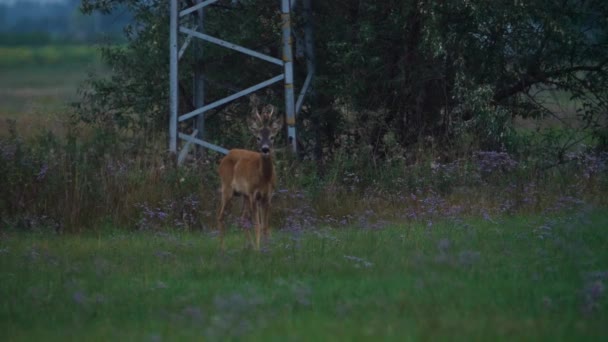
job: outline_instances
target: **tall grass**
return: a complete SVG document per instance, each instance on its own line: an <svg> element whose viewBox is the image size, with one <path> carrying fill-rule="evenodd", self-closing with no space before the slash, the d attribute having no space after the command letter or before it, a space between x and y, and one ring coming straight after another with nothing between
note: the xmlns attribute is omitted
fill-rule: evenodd
<svg viewBox="0 0 608 342"><path fill-rule="evenodd" d="M431 156L414 164L399 163L365 166L345 157L330 164L325 178L318 177L312 164L277 157L278 190L273 203L273 226L287 229L296 226L312 226L332 222L338 225L369 224L380 226L392 222L434 220L438 218L472 216L482 217L553 211L579 203L605 204L605 194L608 186L607 155L583 152L567 155L567 162L549 168L533 159L517 160L506 152L479 152L443 164ZM218 202L216 166L220 156L213 154L177 169L164 150L165 139L134 143L131 139L101 129L82 134L84 128L74 126L64 139L49 133L25 140L12 128L8 138L0 139L0 186L3 190L0 207L4 225L25 228L49 225L59 231L84 231L98 228L107 223L131 229L159 229L181 227L188 230L209 229L215 227L214 217Z"/></svg>

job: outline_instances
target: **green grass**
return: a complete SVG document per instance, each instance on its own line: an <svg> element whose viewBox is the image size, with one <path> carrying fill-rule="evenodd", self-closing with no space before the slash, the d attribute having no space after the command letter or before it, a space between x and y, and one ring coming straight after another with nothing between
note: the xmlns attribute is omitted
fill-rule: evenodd
<svg viewBox="0 0 608 342"><path fill-rule="evenodd" d="M174 232L170 233L106 231L93 235L56 236L49 233L3 233L0 247L0 339L5 340L215 340L236 339L259 340L406 340L596 340L608 338L608 304L605 288L608 276L608 215L598 209L586 209L558 216L521 216L492 221L474 220L428 224L398 224L383 230L314 228L303 233L275 232L268 251L260 253L245 248L245 234L233 231L228 237L226 253L218 254L217 241L211 234ZM595 298L589 289L595 286L599 294ZM594 309L586 313L585 306L594 305Z"/></svg>

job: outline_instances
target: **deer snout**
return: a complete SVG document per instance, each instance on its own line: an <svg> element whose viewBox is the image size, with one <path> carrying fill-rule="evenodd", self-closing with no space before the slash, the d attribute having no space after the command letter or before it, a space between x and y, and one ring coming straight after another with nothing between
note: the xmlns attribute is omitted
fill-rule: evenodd
<svg viewBox="0 0 608 342"><path fill-rule="evenodd" d="M270 151L270 149L268 145L263 145L261 148L261 152L265 154L268 154Z"/></svg>

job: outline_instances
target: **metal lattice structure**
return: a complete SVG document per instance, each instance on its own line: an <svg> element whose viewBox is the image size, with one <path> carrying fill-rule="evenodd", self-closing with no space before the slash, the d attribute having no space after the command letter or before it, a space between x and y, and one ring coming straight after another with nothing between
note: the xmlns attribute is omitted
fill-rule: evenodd
<svg viewBox="0 0 608 342"><path fill-rule="evenodd" d="M204 140L204 121L205 113L229 102L281 81L284 81L285 110L288 141L293 151L297 150L296 135L296 115L302 107L304 97L311 87L314 70L312 47L312 29L306 30L306 49L308 74L296 101L294 91L293 55L291 23L291 12L296 0L281 0L282 59L276 58L204 33L204 11L206 7L215 3L220 0L198 0L194 6L179 11L179 0L170 0L170 104L169 149L171 153L178 153L179 141L183 141L178 158L178 163L182 163L188 152L192 143L220 153L226 154L228 150ZM205 104L203 76L200 68L196 68L194 78L194 101L195 109L182 115L178 115L179 101L179 84L178 75L179 61L194 38L248 55L278 66L282 67L282 72L276 76L237 92L224 98ZM197 25L193 29L180 24L180 19L197 12ZM178 131L178 123L195 119L193 132L189 134ZM310 14L310 0L303 0L305 13ZM178 46L178 34L187 35L182 45ZM199 55L203 51L196 51Z"/></svg>

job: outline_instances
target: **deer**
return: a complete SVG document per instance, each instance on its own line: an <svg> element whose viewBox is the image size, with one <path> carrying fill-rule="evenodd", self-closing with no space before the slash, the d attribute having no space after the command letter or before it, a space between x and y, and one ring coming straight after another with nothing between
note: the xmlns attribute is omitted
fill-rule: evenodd
<svg viewBox="0 0 608 342"><path fill-rule="evenodd" d="M252 100L253 108L252 117L248 119L248 125L251 132L257 139L259 152L243 149L232 149L221 159L218 170L221 182L221 201L217 217L219 231L220 247L224 251L224 216L233 196L243 196L242 221L248 213L255 228L255 249L260 250L260 239L262 230L266 238L270 235L269 221L271 201L276 182L276 178L273 160L273 148L274 138L283 126L282 120L278 118L273 118L275 107L267 104L263 109L261 115L258 109L257 100ZM249 229L247 232L250 244L254 244Z"/></svg>

